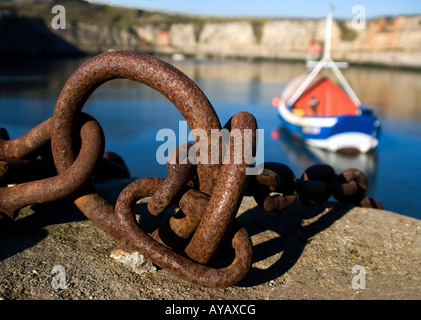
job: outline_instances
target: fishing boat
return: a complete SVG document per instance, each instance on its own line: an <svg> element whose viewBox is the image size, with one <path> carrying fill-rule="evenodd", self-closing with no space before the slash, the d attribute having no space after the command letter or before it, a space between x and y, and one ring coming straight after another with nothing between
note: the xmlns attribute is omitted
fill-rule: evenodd
<svg viewBox="0 0 421 320"><path fill-rule="evenodd" d="M308 145L334 152L339 152L344 150L365 153L376 148L379 142L380 130L380 122L371 109L363 105L339 69L348 67L348 62L336 62L332 60L330 55L332 24L332 13L328 13L326 20L326 26L323 58L317 61L307 61L307 72L297 77L288 84L282 93L281 97L275 97L272 101L273 106L277 107L282 125L292 135L297 136ZM320 72L329 68L337 79L336 83Z"/></svg>

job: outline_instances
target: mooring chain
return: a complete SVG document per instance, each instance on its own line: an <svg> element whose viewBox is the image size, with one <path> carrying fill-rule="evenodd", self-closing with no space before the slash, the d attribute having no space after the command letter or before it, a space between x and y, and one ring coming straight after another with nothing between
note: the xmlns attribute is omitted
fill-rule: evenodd
<svg viewBox="0 0 421 320"><path fill-rule="evenodd" d="M259 175L254 177L249 187L248 194L253 196L259 206L268 211L279 211L290 208L298 198L304 205L315 205L327 202L332 195L339 203L365 207L383 209L382 205L378 200L368 197L366 193L368 186L368 179L360 170L352 168L346 170L337 175L330 165L313 165L306 169L300 179L297 179L291 169L281 163L268 162L263 164L264 168L263 172Z"/></svg>
<svg viewBox="0 0 421 320"><path fill-rule="evenodd" d="M54 110L53 117L44 122L19 139L8 141L7 132L0 130L0 170L0 180L12 176L13 171L20 171L19 166L26 156L47 146L52 148L45 157L54 162L55 175L32 181L19 181L12 187L0 187L0 212L13 220L19 209L27 205L70 197L85 216L117 240L121 248L130 251L138 251L157 265L183 279L200 286L218 288L233 285L245 277L252 264L252 242L246 230L236 218L239 207L245 195L253 196L259 206L268 211L280 211L291 207L297 199L309 206L325 202L333 195L340 203L376 207L381 207L380 203L366 196L368 180L359 170L349 169L337 176L330 166L318 165L308 168L298 180L288 167L279 163L264 163L262 172L255 176L247 174L247 169L254 167L245 158L245 154L255 154L257 124L255 119L250 113L242 112L235 114L224 127L230 131L229 152L222 153L222 148L218 148L220 161L216 163L211 162L212 146L210 138L195 137L207 150L199 149L194 153L189 152L194 144L180 145L170 152L167 165L168 175L166 179L154 177L143 178L130 183L120 194L114 207L106 201L89 182L97 174L99 163L105 159L113 161L113 156L104 157L104 137L100 125L91 117L81 112L86 101L94 90L107 81L118 78L124 78L144 84L158 91L170 100L183 116L192 130L201 129L211 137L211 130L221 130L220 122L211 104L195 83L182 72L160 59L147 55L123 51L115 51L101 54L89 60L76 70L63 87ZM161 215L172 203L180 208L165 224L149 234L145 233L135 218L134 207L137 201L149 196L148 209L152 215ZM229 266L217 269L206 266L226 239L230 239L235 252L235 258ZM242 153L240 161L235 158L234 145L240 141ZM192 153L199 158L202 150L209 157L202 162L190 158ZM245 130L253 132L251 143L245 143Z"/></svg>
<svg viewBox="0 0 421 320"><path fill-rule="evenodd" d="M39 180L30 181L17 184L10 187L5 186L0 188L0 211L10 219L14 219L18 210L27 205L32 204L48 202L64 198L72 194L81 188L91 177L101 158L103 153L104 141L103 133L97 121L85 114L81 117L80 134L82 143L79 155L72 165L66 171L61 174ZM7 162L11 159L22 158L41 147L49 139L51 119L49 119L33 129L26 135L20 138L11 141L1 140L3 149L2 157ZM5 174L6 179L11 175ZM28 143L28 140L35 143Z"/></svg>
<svg viewBox="0 0 421 320"><path fill-rule="evenodd" d="M168 199L152 202L152 212L157 213L168 205L176 194L168 189L175 183L169 178L161 183L165 184L160 188L156 185L158 178L147 178L149 187L145 189L145 179L139 182L139 192L135 192L132 184L122 192L115 206L115 214L112 206L108 204L95 191L83 195L74 202L84 214L111 234L127 248L139 251L158 265L192 282L205 286L228 286L238 281L245 276L251 266L251 241L245 229L240 227L232 239L237 254L232 264L223 270L216 270L205 267L200 263L206 263L220 246L223 236L227 234L232 225L246 187L245 163L221 165L209 162L205 163L198 163L196 167L198 182L198 191L210 197L205 211L199 222L190 242L185 251L189 258L179 255L148 235L144 235L139 225L134 229L133 213L128 216L126 212L131 203L141 197L154 196L149 192L154 189L151 185L153 181L160 193L165 192ZM125 78L145 84L159 91L171 101L185 118L192 131L199 128L210 134L212 129L221 130L218 117L207 98L194 82L177 69L161 60L150 56L128 52L107 52L90 60L83 65L70 77L59 96L53 116L51 143L55 164L59 173L68 168L74 161L72 142L74 124L90 94L100 85L109 80L117 78ZM256 129L255 118L246 112L233 117L231 126L240 129ZM211 143L207 143L209 153L211 157ZM231 183L230 193L224 190ZM183 187L183 182L177 186ZM188 176L183 180L188 181Z"/></svg>
<svg viewBox="0 0 421 320"><path fill-rule="evenodd" d="M108 151L104 153L105 140L102 129L98 122L88 114L82 113L77 125L78 133L76 139L81 141L77 149L78 154L74 162L69 168L58 175L54 165L50 147L52 117L48 119L19 138L11 140L5 128L1 128L0 145L0 219L14 219L21 208L28 205L49 202L65 198L70 196L79 190L94 177L129 177L128 170L117 154Z"/></svg>

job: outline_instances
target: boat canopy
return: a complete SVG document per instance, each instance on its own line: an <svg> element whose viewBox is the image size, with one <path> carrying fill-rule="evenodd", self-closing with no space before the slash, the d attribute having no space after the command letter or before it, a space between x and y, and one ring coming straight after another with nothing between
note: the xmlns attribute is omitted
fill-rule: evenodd
<svg viewBox="0 0 421 320"><path fill-rule="evenodd" d="M321 77L313 84L307 88L291 107L293 112L299 115L306 116L331 116L354 115L358 114L358 106L351 100L349 96L345 93L334 83L328 77Z"/></svg>
<svg viewBox="0 0 421 320"><path fill-rule="evenodd" d="M283 93L282 98L286 106L296 108L296 111L305 110L299 115L306 116L319 116L356 115L361 103L339 69L348 67L348 62L336 62L331 59L330 52L332 25L332 13L329 13L326 22L326 29L324 55L320 61L308 61L307 65L309 69L307 74L300 76L293 80ZM332 82L319 74L324 69L331 69L345 92L344 92ZM318 104L317 112L314 110L315 104ZM308 105L310 100L311 107Z"/></svg>

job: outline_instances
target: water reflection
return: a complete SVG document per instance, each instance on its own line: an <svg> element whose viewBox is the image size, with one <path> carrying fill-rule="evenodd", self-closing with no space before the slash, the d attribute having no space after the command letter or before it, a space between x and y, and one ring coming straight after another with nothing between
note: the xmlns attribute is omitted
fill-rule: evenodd
<svg viewBox="0 0 421 320"><path fill-rule="evenodd" d="M226 61L169 61L189 76L203 91L214 107L222 125L233 115L240 111L248 111L256 117L259 128L264 129L264 160L284 163L292 169L296 176L300 176L305 168L316 163L330 164L338 173L351 166L362 170L370 179L370 195L380 199L388 209L413 216L419 216L421 211L421 192L414 177L421 177L421 169L418 161L421 150L421 91L421 72L355 67L344 70L344 74L362 101L374 109L382 121L383 135L377 152L351 157L309 148L279 130L280 123L277 112L271 105L272 98L280 93L287 83L305 70L304 65L297 63ZM166 168L156 162L156 151L163 142L155 140L159 129L168 128L178 133L178 121L184 120L176 108L161 94L146 86L131 81L118 79L108 82L98 88L88 100L83 110L98 119L106 134L106 149L119 153L125 160L133 177L156 176L166 177ZM52 116L56 101L64 84L71 75L87 58L75 60L0 62L0 125L7 128L12 138L22 135L41 122ZM270 133L278 131L278 137L274 140ZM398 163L400 170L395 170Z"/></svg>
<svg viewBox="0 0 421 320"><path fill-rule="evenodd" d="M267 94L273 96L280 93L285 84L305 71L305 66L301 63L261 62L257 63L243 62L215 62L185 61L183 62L175 62L176 66L197 82L206 82L205 89L218 89L229 96L229 91L221 86L227 83L234 84L244 89L237 93L236 100L239 103L246 100L251 96L252 99L267 98ZM404 119L421 120L421 73L416 71L362 67L354 67L343 70L344 75L362 102L374 109L376 113L383 117L394 119ZM266 85L260 87L260 91L256 92L255 82ZM261 99L257 101L263 103Z"/></svg>
<svg viewBox="0 0 421 320"><path fill-rule="evenodd" d="M338 174L349 168L354 168L358 169L366 175L369 180L369 187L367 191L369 195L374 191L377 173L377 149L365 154L357 153L347 153L331 152L309 146L298 140L281 127L273 132L272 131L271 136L282 145L283 149L288 153L291 160L299 164L304 169L305 169L314 164L326 164L331 166L335 171Z"/></svg>
<svg viewBox="0 0 421 320"><path fill-rule="evenodd" d="M381 116L391 119L399 119L406 120L410 119L420 121L421 119L421 76L420 72L372 68L350 68L344 71L345 76L353 87L362 102L367 105L373 107L374 111Z"/></svg>

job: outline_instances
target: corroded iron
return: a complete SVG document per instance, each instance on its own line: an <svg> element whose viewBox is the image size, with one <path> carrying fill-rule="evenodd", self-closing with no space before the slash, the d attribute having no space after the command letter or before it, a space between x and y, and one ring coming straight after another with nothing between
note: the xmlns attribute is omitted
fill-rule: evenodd
<svg viewBox="0 0 421 320"><path fill-rule="evenodd" d="M183 146L179 146L173 149L170 154L167 161L167 166L168 176L162 183L153 195L148 203L149 212L154 215L162 214L166 210L167 210L171 203L174 203L177 196L182 188L188 184L197 173L197 168L187 159L179 159L180 154L187 155L192 145L193 144L188 144L183 147L185 147L185 152L180 152L180 150Z"/></svg>
<svg viewBox="0 0 421 320"><path fill-rule="evenodd" d="M250 185L251 187L248 192L253 196L257 204L266 211L278 211L290 208L295 202L297 198L296 183L296 179L294 173L285 165L279 163L267 162L263 164L265 170L259 175L254 177Z"/></svg>
<svg viewBox="0 0 421 320"><path fill-rule="evenodd" d="M15 218L18 209L30 204L49 202L55 200L61 199L70 195L78 190L89 181L102 156L104 144L104 139L102 130L97 122L92 118L84 115L80 132L82 140L82 145L79 153L76 159L69 168L58 175L49 178L18 184L11 187L4 187L0 188L0 211L11 219ZM22 150L19 145L17 145L16 150Z"/></svg>
<svg viewBox="0 0 421 320"><path fill-rule="evenodd" d="M256 134L257 130L257 124L254 117L250 114L246 112L240 112L232 117L230 126L232 133L230 139L229 151L225 156L230 158L222 167L217 182L210 199L209 203L196 231L185 251L189 257L196 261L204 264L208 262L220 245L223 236L235 217L247 187L249 176L246 175L247 164L244 158L247 153L251 154L255 154L255 136L252 145L248 146L244 143L244 130L249 129ZM237 164L235 160L235 141L242 141L241 145L243 150L241 162ZM247 146L254 150L246 150Z"/></svg>
<svg viewBox="0 0 421 320"><path fill-rule="evenodd" d="M53 116L51 142L55 165L59 174L67 169L74 161L74 148L72 144L74 133L74 127L85 103L93 91L102 84L110 80L121 78L132 80L146 85L160 92L172 102L184 117L192 130L199 128L210 134L211 130L221 128L217 115L206 97L193 81L180 71L162 60L148 55L123 51L115 51L101 54L89 60L76 70L68 80L64 86L57 101ZM123 241L120 236L119 226L115 223L114 210L113 206L109 204L96 192L92 189L88 192L80 192L81 196L75 200L75 203L84 214L119 241ZM197 173L200 184L200 191L211 195L219 172L220 164L202 165L200 162L197 166ZM209 142L209 154L211 154L211 147Z"/></svg>
<svg viewBox="0 0 421 320"><path fill-rule="evenodd" d="M72 137L74 133L74 127L77 122L78 117L85 103L93 91L105 82L118 78L124 78L144 84L160 92L171 101L184 117L191 130L199 128L207 132L210 138L211 129L222 129L215 111L207 98L192 80L176 68L160 59L144 54L122 51L114 51L101 54L89 60L76 70L65 84L59 96L54 110L52 127L54 132L51 137L52 149L57 170L60 172L70 166L74 159L72 144ZM197 169L201 191L210 195L218 177L220 164L212 164L206 165L198 164ZM211 152L209 143L209 156Z"/></svg>
<svg viewBox="0 0 421 320"><path fill-rule="evenodd" d="M16 139L10 140L7 131L2 127L2 133L0 136L0 156L2 159L13 158L22 159L28 156L32 153L40 149L41 147L50 142L51 134L51 128L52 118L50 118L33 128L28 132L22 136Z"/></svg>
<svg viewBox="0 0 421 320"><path fill-rule="evenodd" d="M161 267L171 272L177 276L194 284L206 287L217 288L227 287L234 284L245 277L251 266L252 248L251 240L245 228L235 226L231 231L233 232L232 241L232 245L235 251L235 259L228 267L217 269L204 266L178 254L167 247L156 241L150 236L144 232L138 224L133 213L133 207L136 201L144 197L152 196L159 183L155 178L143 178L132 183L125 188L119 195L116 205L116 215L126 240L131 247L140 252L145 256Z"/></svg>

